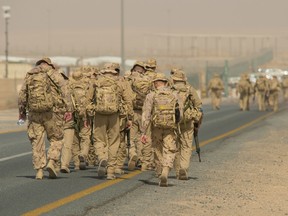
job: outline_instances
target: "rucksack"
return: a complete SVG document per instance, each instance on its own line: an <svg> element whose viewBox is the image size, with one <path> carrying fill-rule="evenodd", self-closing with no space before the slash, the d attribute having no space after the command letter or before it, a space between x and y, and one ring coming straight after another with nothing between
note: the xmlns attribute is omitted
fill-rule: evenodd
<svg viewBox="0 0 288 216"><path fill-rule="evenodd" d="M278 88L278 82L275 80L271 80L270 85L270 91L276 91Z"/></svg>
<svg viewBox="0 0 288 216"><path fill-rule="evenodd" d="M211 80L210 86L212 90L220 90L221 88L221 84L219 79L215 79Z"/></svg>
<svg viewBox="0 0 288 216"><path fill-rule="evenodd" d="M111 114L115 113L119 111L119 107L120 101L118 84L116 79L112 77L109 77L105 75L103 75L98 78L95 83L95 96L94 94L95 100L95 109L96 113L105 114Z"/></svg>
<svg viewBox="0 0 288 216"><path fill-rule="evenodd" d="M27 81L28 98L27 102L28 106L28 110L32 112L46 112L52 110L53 106L53 98L51 88L51 84L49 78L49 76L46 71L38 71L40 72L31 73Z"/></svg>
<svg viewBox="0 0 288 216"><path fill-rule="evenodd" d="M71 95L73 102L74 107L77 112L78 112L80 116L84 115L85 109L86 109L87 101L87 84L82 81L84 80L80 80L77 82L75 82L70 85L71 91L72 89Z"/></svg>
<svg viewBox="0 0 288 216"><path fill-rule="evenodd" d="M133 108L136 109L142 109L146 96L150 91L152 86L151 81L148 76L138 75L140 76L136 76L130 81L132 81L132 85L131 86L132 90L136 93L136 97L134 101L133 102Z"/></svg>
<svg viewBox="0 0 288 216"><path fill-rule="evenodd" d="M154 127L168 129L175 129L177 125L176 116L175 117L176 111L177 101L175 96L172 91L165 91L161 90L163 91L156 91L153 100L153 101L152 122Z"/></svg>
<svg viewBox="0 0 288 216"><path fill-rule="evenodd" d="M264 91L266 88L266 84L265 80L258 80L257 83L257 89L260 91Z"/></svg>
<svg viewBox="0 0 288 216"><path fill-rule="evenodd" d="M240 94L249 94L249 83L248 85L247 81L243 80L240 80L238 84L238 90Z"/></svg>
<svg viewBox="0 0 288 216"><path fill-rule="evenodd" d="M174 86L173 88L177 91L177 95L178 94L180 98L182 103L183 103L183 118L181 119L181 123L185 123L192 120L195 116L195 114L192 102L190 100L189 86L187 85L179 87Z"/></svg>

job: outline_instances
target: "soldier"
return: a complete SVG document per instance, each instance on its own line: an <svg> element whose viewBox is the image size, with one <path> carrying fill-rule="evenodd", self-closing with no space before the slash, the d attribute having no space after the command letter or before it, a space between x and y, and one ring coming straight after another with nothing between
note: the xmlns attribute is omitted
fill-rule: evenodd
<svg viewBox="0 0 288 216"><path fill-rule="evenodd" d="M202 103L196 91L187 81L186 75L185 75L184 71L180 70L171 70L171 79L173 83L172 89L177 93L183 103L182 106L184 108L183 113L183 117L180 123L180 132L178 133L177 142L178 151L174 160L176 175L179 180L188 180L188 170L190 165L190 161L192 153L192 148L194 129L194 123L198 128L200 125L200 120L202 117Z"/></svg>
<svg viewBox="0 0 288 216"><path fill-rule="evenodd" d="M64 133L63 128L64 118L67 122L72 119L72 110L69 110L69 98L65 89L65 80L58 71L56 71L54 66L49 58L44 58L36 62L36 67L29 71L24 79L24 83L20 91L18 103L19 105L19 119L26 119L26 111L29 111L28 126L28 136L32 145L33 165L37 171L36 175L36 179L43 179L43 170L45 166L49 174L49 178L57 178L56 164L57 164L60 158L60 154L63 144L63 139ZM44 140L45 136L45 132L50 143L50 147L48 151L47 159L46 161L45 142ZM48 164L46 165L48 159Z"/></svg>
<svg viewBox="0 0 288 216"><path fill-rule="evenodd" d="M133 113L133 110L128 110L128 108L133 108L129 106L125 106L125 102L121 99L119 112L120 122L120 145L117 154L117 164L115 170L115 174L124 174L124 172L123 168L126 158L127 154L128 156L128 169L132 170L131 169L131 166L135 167L135 164L137 160L136 150L135 147L131 150L130 136L130 132L131 128L127 127L129 119L129 113ZM135 95L132 90L130 84L128 80L129 77L123 78L124 77L119 77L119 82L128 93L133 101L135 96ZM119 63L114 65L116 71L118 72L118 76L120 76L120 67ZM128 149L128 155L126 150L126 149ZM126 143L126 139L127 141L127 146Z"/></svg>
<svg viewBox="0 0 288 216"><path fill-rule="evenodd" d="M282 78L282 85L281 83L284 99L284 101L288 101L288 75L284 75Z"/></svg>
<svg viewBox="0 0 288 216"><path fill-rule="evenodd" d="M138 157L142 172L147 170L152 169L153 156L151 143L150 132L150 128L148 129L146 135L150 138L144 146L140 139L142 132L142 110L145 99L147 95L152 89L152 83L151 76L147 76L146 73L145 66L144 62L137 61L131 70L131 75L129 78L131 85L131 87L136 96L133 102L134 117L132 126L131 131L131 144L129 152L131 156L128 165L128 170L133 170L135 167L135 163ZM151 73L156 74L155 71ZM134 157L134 155L137 151L137 153Z"/></svg>
<svg viewBox="0 0 288 216"><path fill-rule="evenodd" d="M142 120L143 130L143 134L141 137L141 141L145 144L147 141L147 137L146 133L151 123L152 145L155 151L156 175L160 176L160 180L159 185L168 187L168 175L170 170L173 166L175 155L177 151L175 130L181 118L181 103L178 103L179 100L178 95L173 93L171 89L168 85L168 80L163 73L157 73L156 77L153 81L155 91L150 92L147 96L144 103L143 108Z"/></svg>
<svg viewBox="0 0 288 216"><path fill-rule="evenodd" d="M120 129L119 116L120 102L122 99L124 106L128 106L127 110L132 110L132 100L128 92L124 88L122 84L119 80L118 73L115 69L113 63L106 63L101 71L102 75L97 78L92 88L89 89L88 98L94 107L95 114L94 123L94 128L93 137L96 153L100 162L98 168L98 176L101 178L105 176L107 165L107 180L116 179L115 171L117 160L117 153L120 143ZM127 128L131 127L133 115L133 113L128 113L128 117Z"/></svg>
<svg viewBox="0 0 288 216"><path fill-rule="evenodd" d="M266 106L265 101L268 101L269 85L265 76L264 78L264 75L260 75L256 82L254 86L254 91L257 97L258 105L259 112L260 111L264 111L266 110Z"/></svg>
<svg viewBox="0 0 288 216"><path fill-rule="evenodd" d="M154 79L156 74L157 62L154 58L150 58L152 59L148 59L145 63L145 71L146 69L145 75L149 76L152 79Z"/></svg>
<svg viewBox="0 0 288 216"><path fill-rule="evenodd" d="M239 100L240 98L239 102L240 110L243 111L249 110L249 103L250 95L253 94L253 87L251 83L248 75L246 74L242 74L240 80L237 85L236 91L236 95L240 94Z"/></svg>
<svg viewBox="0 0 288 216"><path fill-rule="evenodd" d="M277 111L279 107L279 93L281 89L281 87L280 83L277 78L277 76L272 76L274 77L270 80L269 81L269 103L273 110L273 111Z"/></svg>
<svg viewBox="0 0 288 216"><path fill-rule="evenodd" d="M220 78L219 74L214 74L214 76L209 82L208 87L208 91L210 91L211 101L213 109L215 110L215 109L219 110L220 109L220 105L222 96L222 93L224 89L223 81Z"/></svg>

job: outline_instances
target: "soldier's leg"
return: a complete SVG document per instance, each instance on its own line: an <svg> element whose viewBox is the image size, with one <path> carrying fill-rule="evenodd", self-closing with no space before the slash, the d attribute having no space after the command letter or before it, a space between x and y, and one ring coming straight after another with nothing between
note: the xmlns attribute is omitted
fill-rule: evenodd
<svg viewBox="0 0 288 216"><path fill-rule="evenodd" d="M86 163L89 150L90 142L91 142L90 140L91 128L89 127L84 127L84 122L82 121L81 123L79 135L80 137L80 152L79 156L80 164L80 169L86 169Z"/></svg>
<svg viewBox="0 0 288 216"><path fill-rule="evenodd" d="M28 137L31 143L32 149L32 160L34 169L37 170L36 179L42 179L43 177L43 170L46 165L47 161L46 162L45 142L44 140L45 136L44 126L41 123L41 116L38 115L40 114L34 114L30 113L29 116L28 130L27 131Z"/></svg>
<svg viewBox="0 0 288 216"><path fill-rule="evenodd" d="M188 180L188 170L190 165L190 161L192 153L192 146L194 130L193 123L192 121L188 122L187 121L186 125L182 124L181 127L181 134L179 138L180 142L180 166L179 173L177 173L180 180Z"/></svg>
<svg viewBox="0 0 288 216"><path fill-rule="evenodd" d="M176 142L176 137L175 133L173 129L163 129L163 154L162 173L161 173L159 185L162 186L168 186L168 175L171 168L172 170L175 157L177 151Z"/></svg>
<svg viewBox="0 0 288 216"><path fill-rule="evenodd" d="M63 173L68 173L70 172L69 168L69 164L71 160L72 156L72 147L74 136L74 121L72 120L70 121L65 123L64 130L64 138L63 142L64 142L62 149L61 156L61 170L59 170Z"/></svg>
<svg viewBox="0 0 288 216"><path fill-rule="evenodd" d="M72 160L74 164L74 170L79 170L80 168L80 162L79 158L80 150L80 142L79 131L77 131L75 130L73 139L72 148Z"/></svg>
<svg viewBox="0 0 288 216"><path fill-rule="evenodd" d="M150 126L147 130L146 134L148 138L146 143L145 144L141 144L143 145L142 154L143 155L142 162L141 171L151 170L153 167L153 162L154 158L153 155L153 151L151 137L151 128Z"/></svg>
<svg viewBox="0 0 288 216"><path fill-rule="evenodd" d="M110 116L98 114L97 113L95 114L94 125L93 139L94 141L95 151L99 161L98 171L98 175L100 178L105 177L108 158L108 143L107 132L107 128L109 124L108 119ZM119 133L119 128L118 131Z"/></svg>
<svg viewBox="0 0 288 216"><path fill-rule="evenodd" d="M107 173L107 179L114 179L115 177L115 170L117 163L117 153L119 148L120 142L120 129L119 114L117 113L109 116L108 121L108 123L109 127L107 131L108 145L108 154Z"/></svg>
<svg viewBox="0 0 288 216"><path fill-rule="evenodd" d="M64 120L64 115L61 113L53 113L52 117L53 118L45 122L45 127L47 134L47 139L49 140L50 144L47 155L48 159L47 170L49 173L49 177L52 178L56 178L57 176L56 165L60 159L61 150L63 146L64 130L64 123L63 118Z"/></svg>
<svg viewBox="0 0 288 216"><path fill-rule="evenodd" d="M130 146L129 153L128 170L134 170L137 160L142 160L142 151L143 145L140 141L140 132L141 120L142 116L141 115L141 111L137 110L135 110L134 113L134 117L132 126L130 130Z"/></svg>
<svg viewBox="0 0 288 216"><path fill-rule="evenodd" d="M215 91L211 91L211 98L212 106L215 111L216 108L216 100L217 100Z"/></svg>
<svg viewBox="0 0 288 216"><path fill-rule="evenodd" d="M158 128L153 128L155 127L151 128L152 148L153 146L154 152L155 169L155 173L158 178L160 176L162 172L163 156L163 149L162 130Z"/></svg>
<svg viewBox="0 0 288 216"><path fill-rule="evenodd" d="M127 154L126 153L126 145L127 147L125 140L126 142L125 138L125 134L124 130L120 132L120 144L119 148L117 152L117 161L115 171L116 174L122 174L124 173L123 168L123 166L125 162Z"/></svg>

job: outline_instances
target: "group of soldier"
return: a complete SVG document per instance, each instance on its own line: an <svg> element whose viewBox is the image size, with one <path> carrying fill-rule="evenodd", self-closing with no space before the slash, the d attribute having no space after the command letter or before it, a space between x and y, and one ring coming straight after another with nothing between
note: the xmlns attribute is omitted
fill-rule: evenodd
<svg viewBox="0 0 288 216"><path fill-rule="evenodd" d="M238 83L236 87L236 95L239 95L239 106L241 111L248 111L250 108L250 101L252 98L254 102L257 97L258 111L265 111L270 109L276 112L279 108L279 97L282 89L284 98L286 102L288 99L288 75L282 76L282 83L278 80L277 76L273 76L270 80L264 75L260 75L254 84L250 81L250 77L247 73L242 74ZM209 82L208 87L209 93L210 91L211 102L213 109L220 109L220 105L223 91L224 91L224 87L223 82L218 74L214 74L214 76Z"/></svg>
<svg viewBox="0 0 288 216"><path fill-rule="evenodd" d="M101 178L105 177L109 180L115 179L117 175L124 174L124 165L127 160L128 170L139 168L143 171L154 170L156 175L159 179L159 186L168 186L168 172L174 167L178 180L188 180L188 171L192 150L193 134L200 126L203 114L201 107L202 103L195 90L188 82L184 70L177 68L171 69L169 78L158 70L156 59L150 59L146 61L136 61L130 71L126 72L124 76L120 76L120 66L116 63L107 63L100 69L88 66L81 67L73 72L71 77L67 77L56 68L49 58L43 58L36 62L36 66L27 74L19 94L19 119L28 119L28 137L32 145L32 159L34 168L36 172L36 179L43 179L45 168L49 174L49 178L57 178L59 171L63 173L70 173L70 163L74 162L74 170L84 170L88 165L97 166L97 175ZM50 144L47 155L45 149L45 133Z"/></svg>

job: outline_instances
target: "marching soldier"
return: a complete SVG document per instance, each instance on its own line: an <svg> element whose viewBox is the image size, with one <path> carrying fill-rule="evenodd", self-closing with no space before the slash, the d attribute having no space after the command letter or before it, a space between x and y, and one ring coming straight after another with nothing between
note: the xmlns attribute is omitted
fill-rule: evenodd
<svg viewBox="0 0 288 216"><path fill-rule="evenodd" d="M240 80L237 85L236 94L238 95L239 93L239 102L240 110L243 111L249 110L249 103L250 95L253 94L253 87L251 83L248 75L244 74L242 74Z"/></svg>
<svg viewBox="0 0 288 216"><path fill-rule="evenodd" d="M265 76L264 78L264 75L260 75L256 82L254 86L254 91L256 95L258 103L258 107L259 111L266 111L266 101L268 101L269 95L269 85L267 80Z"/></svg>
<svg viewBox="0 0 288 216"><path fill-rule="evenodd" d="M63 129L64 119L69 122L72 118L72 110L69 110L70 104L69 97L65 87L65 81L62 75L57 71L49 58L44 58L36 62L36 67L29 71L24 79L24 83L20 91L18 100L19 108L19 119L26 119L26 111L29 111L28 128L28 136L32 145L33 165L35 170L37 170L36 179L43 179L43 170L45 167L49 173L49 178L57 178L56 164L59 162L61 150L63 145L63 139L64 133ZM45 137L45 132L50 143L50 147L48 151L47 159L46 160L45 143L44 139Z"/></svg>
<svg viewBox="0 0 288 216"><path fill-rule="evenodd" d="M173 93L171 89L168 85L168 80L163 73L157 73L156 77L153 81L155 91L150 92L147 96L144 103L143 108L142 120L143 130L143 134L141 137L141 141L145 144L148 138L146 133L151 123L152 144L155 154L154 156L156 165L156 173L160 179L159 185L167 187L168 185L168 175L171 168L172 170L175 157L177 151L175 130L181 118L181 103L179 104L179 100L178 95Z"/></svg>
<svg viewBox="0 0 288 216"><path fill-rule="evenodd" d="M171 79L173 83L172 89L176 92L181 99L182 104L183 103L182 107L184 108L183 113L183 117L179 125L181 130L178 132L177 143L178 151L175 158L175 163L174 161L175 167L176 175L179 180L188 180L188 170L190 165L190 161L192 153L192 148L194 129L194 125L200 126L200 120L202 117L202 103L196 91L187 81L186 75L185 75L184 71L175 69L171 71Z"/></svg>
<svg viewBox="0 0 288 216"><path fill-rule="evenodd" d="M222 96L222 93L224 89L224 85L222 80L220 78L219 74L214 74L214 76L209 82L208 87L208 91L210 91L211 100L212 106L215 111L215 109L219 110L220 109L220 105Z"/></svg>
<svg viewBox="0 0 288 216"><path fill-rule="evenodd" d="M277 76L272 76L274 77L270 80L269 81L269 103L273 110L273 111L277 111L279 107L279 93L281 89L281 87L280 83L277 78Z"/></svg>
<svg viewBox="0 0 288 216"><path fill-rule="evenodd" d="M94 108L95 115L94 120L94 128L93 137L96 153L100 162L98 168L98 176L101 178L105 176L107 170L107 180L116 179L115 170L117 163L117 153L120 143L120 126L119 117L120 101L122 100L125 106L130 107L126 110L132 110L132 101L128 92L123 87L119 81L118 73L115 69L113 63L107 63L101 71L102 75L97 78L92 88L89 89L88 98ZM133 113L129 113L127 127L131 127Z"/></svg>

